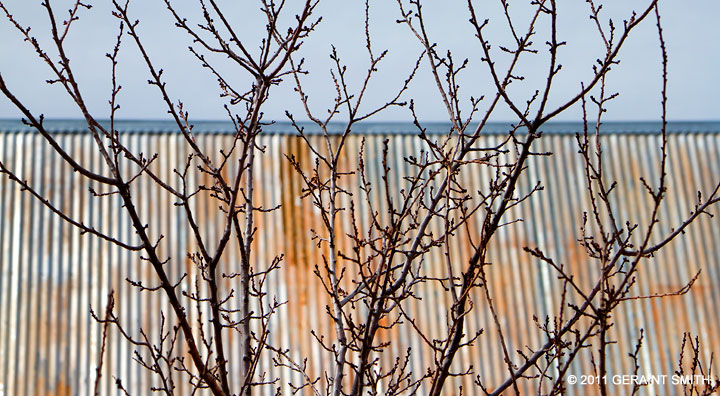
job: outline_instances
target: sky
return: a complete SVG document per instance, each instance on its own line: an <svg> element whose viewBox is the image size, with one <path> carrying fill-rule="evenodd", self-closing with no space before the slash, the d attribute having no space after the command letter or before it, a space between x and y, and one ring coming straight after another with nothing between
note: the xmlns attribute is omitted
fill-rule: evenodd
<svg viewBox="0 0 720 396"><path fill-rule="evenodd" d="M668 116L670 120L720 120L720 44L716 27L720 0L661 0L662 24L669 57ZM187 52L192 40L175 27L161 0L133 0L129 12L141 22L138 29L154 63L164 70L169 93L175 102L181 101L194 120L222 120L228 118L214 77ZM323 19L303 45L298 56L303 57L309 74L302 79L314 115L323 116L334 99L334 88L329 71L332 65L329 55L333 45L347 67L351 90L357 90L368 68L364 26L364 2L355 0L321 0L315 15ZM660 117L661 57L654 17L646 19L628 40L620 54L621 61L609 74L606 91L620 93L607 107L606 120L656 120ZM111 14L109 0L92 1L93 9L82 11L67 39L67 51L84 96L96 118L105 118L109 115L110 62L104 55L112 50L119 23ZM12 91L36 114L42 113L48 118L80 118L80 113L59 86L49 86L44 81L52 77L49 70L3 15L0 19L0 72ZM469 18L466 0L424 1L429 35L443 54L450 50L458 63L467 58L469 67L458 76L464 112L469 110L469 97L492 96L493 87ZM370 32L375 53L389 51L370 84L361 110L369 111L389 100L410 73L422 49L408 28L395 22L400 16L396 1L370 0ZM588 3L580 0L558 0L558 39L567 42L559 51L560 70L548 106L557 106L576 94L582 82L591 80L594 61L603 56L604 46L589 16ZM123 88L120 95L118 119L164 119L169 117L156 87L147 85L149 74L131 40L126 36L120 51L119 81ZM542 89L548 67L547 24L544 19L535 37L538 54L523 56L518 70L526 79L512 84L508 94L519 103L525 103L536 89ZM447 121L447 115L425 61L404 99L413 99L419 119L427 121ZM248 47L257 49L263 28L258 1L218 1ZM272 89L264 110L264 120L286 121L286 110L299 119L307 119L291 79L287 79ZM52 55L47 17L38 0L1 0L23 26L32 26L32 32ZM511 46L511 37L498 1L474 1L479 18L489 18L488 35L499 67L508 61L498 50L500 45ZM633 9L646 6L647 0L614 0L604 6L600 19L605 27L611 17L619 31ZM241 69L221 57L209 57L225 75L241 84L249 82ZM411 121L411 115L406 107L391 109L372 118L376 121ZM512 2L510 12L520 26L527 22L530 0ZM178 11L192 21L200 21L197 2L176 0ZM17 118L20 114L4 96L0 98L0 118ZM513 112L502 103L493 114L494 121L513 121ZM555 120L572 121L581 119L581 108L575 105ZM53 0L56 15L64 16L72 1ZM288 0L288 11L300 10L301 0Z"/></svg>

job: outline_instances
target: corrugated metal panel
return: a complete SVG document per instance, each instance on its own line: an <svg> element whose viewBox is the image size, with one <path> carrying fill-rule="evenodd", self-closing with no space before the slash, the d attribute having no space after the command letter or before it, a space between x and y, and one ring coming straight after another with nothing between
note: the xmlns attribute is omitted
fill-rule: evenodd
<svg viewBox="0 0 720 396"><path fill-rule="evenodd" d="M89 307L102 313L110 289L116 292L116 312L128 329L137 331L141 326L157 337L159 325L158 308L169 312L167 301L158 293L140 293L126 284L125 277L155 285L152 269L135 256L103 241L77 233L3 176L0 189L0 395L88 395L92 390L101 340L101 327L90 318ZM560 280L545 266L521 251L524 246L538 246L558 261L567 264L581 285L590 286L598 272L577 242L583 212L589 207L582 164L573 135L565 133L548 134L538 141L535 152L551 151L554 156L532 158L519 188L526 192L540 179L546 189L508 213L509 218L522 218L526 221L501 229L496 236L489 269L490 289L499 310L511 353L542 345L543 339L530 318L534 315L543 318L557 309ZM324 310L328 301L312 271L322 255L310 239L310 229L321 229L320 217L309 201L300 199L301 181L283 154L294 154L306 167L312 164L311 153L300 139L285 133L262 134L259 145L267 148L255 167L257 201L265 208L281 204L281 209L259 216L255 260L260 269L276 255L285 254L283 269L271 277L268 290L286 303L273 322L271 344L290 349L298 361L307 356L310 375L320 375L330 367L331 359L312 338L311 329L332 338L334 331ZM683 236L640 270L638 282L640 293L660 293L678 290L701 268L702 275L688 295L666 299L631 301L616 311L611 336L619 342L611 348L611 374L632 374L630 354L641 327L646 333L640 360L643 374L674 374L684 331L699 335L704 360L720 352L720 234L717 221L703 217ZM71 216L125 241L134 237L116 196L93 198L86 191L93 185L67 169L43 143L40 135L10 128L0 132L0 159ZM669 183L672 189L661 213L660 235L666 233L694 208L697 188L707 192L720 178L720 134L714 133L671 133ZM637 178L657 178L660 138L655 134L617 133L605 137L606 171L620 183L614 203L623 217L643 225L649 221L642 206L648 203ZM164 233L161 253L172 257L167 272L177 280L185 271L191 275L182 287L190 291L197 273L185 255L192 247L192 237L183 226L185 216L168 195L158 191L146 177L133 184L139 208L155 239ZM375 183L373 205L382 213L379 161L383 139L390 139L391 186L399 186L410 169L402 158L420 151L422 143L411 134L369 132L350 137L342 161L346 170L355 169L362 139L366 139L367 173ZM483 305L484 297L477 294L475 311L467 322L467 335L481 328L488 329L472 348L464 349L457 357L456 371L471 364L489 387L500 383L507 376L492 319ZM117 394L112 376L120 378L132 395L146 394L155 379L130 359L133 348L111 329L100 394ZM151 133L126 133L121 137L135 152L160 153L156 168L163 178L178 182L171 169L183 162L189 152L180 135L158 131ZM408 309L417 315L419 325L433 335L442 335L448 303L433 283L417 287L422 300L409 302ZM413 371L420 376L434 357L405 324L380 337L393 341L387 361L413 347ZM88 134L59 133L58 140L81 163L102 167ZM217 239L223 219L216 215L215 203L202 196L193 201L200 222L211 241ZM261 369L270 378L280 377L284 393L289 394L288 381L300 379L277 368L266 358ZM228 144L230 135L208 133L198 136L199 145L213 151ZM470 253L466 240L456 237L450 250L455 260L462 263ZM466 185L482 189L486 170L461 173ZM481 394L470 376L457 381L465 395ZM583 355L575 366L575 374L592 374L590 359ZM669 385L643 389L648 394L674 394L679 388ZM232 250L222 270L228 274L236 270L237 252ZM425 260L428 271L440 273L440 253ZM478 144L489 147L501 137L488 134ZM240 350L236 340L228 333L233 354ZM360 193L357 183L346 186L358 197ZM584 394L590 389L570 387L571 393ZM342 230L351 229L347 218L340 220ZM195 184L208 183L207 175L200 175ZM238 286L232 281L224 281L226 290ZM197 318L198 312L191 308L190 317ZM458 389L448 385L447 395ZM630 389L613 387L613 393ZM338 248L348 251L347 241ZM360 224L367 228L367 217Z"/></svg>

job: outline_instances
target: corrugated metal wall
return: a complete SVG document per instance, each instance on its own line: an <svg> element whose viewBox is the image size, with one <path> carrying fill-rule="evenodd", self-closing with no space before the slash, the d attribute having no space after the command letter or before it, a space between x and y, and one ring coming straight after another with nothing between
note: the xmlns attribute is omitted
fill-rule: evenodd
<svg viewBox="0 0 720 396"><path fill-rule="evenodd" d="M154 337L159 333L158 308L170 313L166 302L160 293L141 293L126 284L125 277L154 285L152 269L134 255L73 229L3 176L0 187L0 395L91 395L101 340L101 326L90 319L89 308L103 313L109 290L115 290L117 316L136 335L141 326ZM525 192L541 179L545 188L523 205L512 209L508 218L522 218L526 221L504 228L496 236L489 273L490 289L500 312L510 351L540 346L544 340L530 318L551 314L559 301L559 282L550 269L522 252L523 246L538 247L568 266L582 285L590 286L598 272L577 242L582 216L589 204L581 161L573 134L560 133L543 136L534 150L554 152L553 156L532 158L519 186ZM332 338L334 332L324 309L328 301L312 270L321 260L321 253L310 239L310 229L322 229L316 208L298 197L302 182L283 155L292 154L309 167L312 163L311 154L302 141L292 135L268 133L260 137L260 145L267 147L256 168L258 201L266 208L281 204L281 209L259 216L255 258L259 268L279 254L286 255L281 270L271 277L268 291L287 303L273 320L271 343L291 350L297 360L307 357L311 375L320 375L330 367L331 357L312 339L311 329ZM628 357L642 328L646 336L640 356L641 374L674 374L684 331L699 335L704 360L720 352L720 233L717 220L704 216L680 239L639 270L637 291L644 294L671 292L680 288L701 268L702 275L688 295L660 300L632 301L616 311L612 337L619 342L611 348L611 373L632 374L632 363ZM94 186L68 170L34 132L0 132L0 160L72 217L126 241L133 241L133 233L116 196L92 198L87 189ZM671 133L670 138L669 183L671 191L661 213L660 235L666 233L695 207L697 189L708 191L720 178L720 134L714 133ZM657 178L660 137L651 134L617 133L605 136L606 170L620 183L614 203L622 216L641 225L648 222L647 199L638 177ZM182 287L190 289L197 273L185 256L192 246L182 213L169 196L158 191L147 178L140 178L133 187L141 212L153 236L165 235L161 252L172 257L167 270L175 280L185 272L192 274ZM465 348L457 357L456 369L472 364L487 386L497 385L507 376L492 319L478 294L475 309L468 322L468 335L480 328L488 329L472 348ZM390 139L391 186L399 186L409 169L402 159L421 150L421 142L412 135L374 133L350 137L343 162L346 169L355 169L361 140L366 139L368 175L377 183L380 179L379 155L383 139ZM111 329L101 385L101 394L117 394L112 376L119 377L132 395L144 395L154 379L130 359L133 348ZM131 149L160 155L155 167L165 179L177 181L171 170L185 160L189 150L177 133L124 133L123 138ZM448 301L429 283L417 288L422 300L408 304L429 334L441 335ZM391 350L395 356L413 347L412 369L420 376L432 357L408 326L402 325L380 336L393 342ZM58 140L79 162L102 170L102 164L87 133L58 133ZM222 219L215 217L216 204L201 196L193 202L209 239L217 238ZM259 370L268 372L268 378L282 377L279 384L288 395L287 381L300 379L274 367L267 358ZM198 136L199 145L213 149L228 145L230 135L209 133ZM467 185L480 188L488 176L477 170L461 174ZM450 249L458 263L468 258L469 248L459 237ZM646 394L675 394L680 388L669 384L642 389ZM458 381L465 395L481 394L470 376ZM592 374L589 357L582 357L575 368L575 374ZM237 252L232 252L222 271L232 273ZM490 134L478 144L488 147L501 138ZM381 188L374 189L376 208L382 212ZM431 265L441 257L430 256L425 265L439 274L442 270ZM584 395L589 389L571 385L570 392ZM612 387L613 393L624 393L630 387ZM347 187L360 197L357 183ZM232 351L239 347L229 334ZM447 395L458 389L447 386Z"/></svg>

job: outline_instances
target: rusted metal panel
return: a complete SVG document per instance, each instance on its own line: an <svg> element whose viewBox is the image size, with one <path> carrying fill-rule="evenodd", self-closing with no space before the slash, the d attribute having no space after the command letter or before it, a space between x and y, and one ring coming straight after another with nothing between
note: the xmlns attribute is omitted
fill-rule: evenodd
<svg viewBox="0 0 720 396"><path fill-rule="evenodd" d="M167 301L158 293L141 293L129 286L125 277L151 285L155 284L151 268L134 255L88 235L81 235L3 176L0 189L0 395L92 395L102 330L89 316L89 308L102 313L110 290L116 290L116 312L127 328L157 336L160 322L158 309L171 316ZM590 207L584 172L573 133L579 131L577 124L554 124L534 150L554 155L532 158L518 188L526 193L540 180L545 188L523 204L511 209L507 219L525 219L498 232L489 259L488 286L498 311L511 356L519 362L518 349L526 353L544 342L532 321L532 315L542 318L558 310L560 281L551 269L522 252L523 246L538 247L568 267L580 284L588 288L600 271L577 243L583 213ZM257 216L254 261L260 270L277 255L284 254L283 268L268 279L268 291L286 304L274 317L270 344L290 349L296 361L307 357L310 376L318 376L331 367L331 356L320 347L309 331L332 338L334 330L324 308L329 301L312 269L322 263L322 252L310 239L310 229L323 229L318 210L300 196L301 180L283 155L292 154L305 166L313 165L313 155L303 142L281 126L260 136L258 145L266 148L253 171L258 181L255 200L266 208L282 205L278 210ZM679 289L701 268L702 275L688 295L660 300L629 301L616 311L611 336L618 341L611 349L610 370L612 374L632 374L632 362L628 359L642 328L646 339L640 353L641 374L674 374L683 333L689 331L700 338L704 360L720 352L720 235L718 223L704 216L686 234L641 268L638 277L639 294L667 293ZM70 171L42 141L42 137L6 121L0 124L0 159L71 216L126 241L134 238L117 196L93 198L87 192L90 187L102 192L101 188ZM720 124L671 124L668 182L671 189L661 210L657 236L666 234L695 208L696 190L707 191L720 179ZM660 139L646 124L611 124L604 138L607 174L619 181L613 202L622 218L647 226L649 200L638 179L657 180ZM380 214L386 209L380 181L382 141L389 139L390 195L399 200L404 175L412 170L403 158L420 153L422 143L406 125L372 124L349 138L341 167L350 171L358 166L357 154L364 138L367 174L374 184L370 201ZM132 185L138 207L153 239L164 235L160 253L172 259L166 267L173 280L188 272L189 276L180 288L191 291L198 274L186 254L193 249L193 238L184 226L185 215L169 195L158 190L148 178L142 176ZM455 372L471 366L489 387L500 384L507 375L497 333L483 293L474 294L475 310L466 323L466 334L486 329L472 348L463 349L456 359ZM180 184L172 169L180 167L190 153L181 136L164 129L166 124L153 125L151 131L137 123L128 123L120 137L133 151L160 154L152 169L178 189ZM132 395L144 394L157 380L131 360L133 348L111 329L103 369L100 394L116 394L113 376L120 378ZM431 337L444 333L449 297L432 282L417 286L420 301L408 301L407 308ZM411 346L414 355L409 365L419 377L434 357L407 323L379 335L392 343L383 361L389 363ZM57 139L78 162L99 170L104 168L91 139L71 122L57 126ZM224 220L216 212L217 203L201 195L191 203L210 245L217 240ZM212 152L228 145L231 138L218 124L209 124L197 143ZM260 368L289 394L288 381L299 381L299 377L273 366L266 358ZM470 167L459 176L471 190L483 189L489 171ZM449 247L453 261L462 263L472 252L460 232ZM468 375L447 388L447 394L455 394L460 384L464 395L482 394ZM441 252L433 252L425 259L426 270L438 276L443 272ZM478 145L490 146L498 142L503 127L495 124ZM592 374L589 356L582 355L573 368L575 374ZM232 249L222 267L225 273L236 272L239 252ZM678 388L668 385L643 388L647 394L674 394ZM368 229L368 207L358 198L359 226ZM231 355L240 352L235 334L227 334ZM207 174L190 178L194 186L211 182ZM346 186L357 198L363 196L356 181ZM349 219L342 217L339 227L344 233L352 229ZM225 291L238 287L236 280L223 280ZM588 389L570 386L570 393L585 394ZM195 321L200 313L193 306L187 314ZM340 241L339 249L349 251L349 241ZM179 381L179 395L190 390ZM322 148L319 135L309 137ZM525 387L522 391L535 394L536 388Z"/></svg>

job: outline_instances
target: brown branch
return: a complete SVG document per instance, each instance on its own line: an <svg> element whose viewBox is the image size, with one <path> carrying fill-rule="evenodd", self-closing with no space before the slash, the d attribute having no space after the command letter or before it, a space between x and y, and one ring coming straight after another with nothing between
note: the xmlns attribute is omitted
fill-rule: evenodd
<svg viewBox="0 0 720 396"><path fill-rule="evenodd" d="M111 291L108 295L108 302L106 306L105 316L102 325L102 331L101 346L98 360L98 364L95 371L96 372L96 376L94 384L94 395L99 396L99 388L102 372L102 366L104 361L104 357L106 345L107 335L107 330L110 323L109 319L111 316L114 306L114 293L111 289Z"/></svg>
<svg viewBox="0 0 720 396"><path fill-rule="evenodd" d="M33 115L22 103L19 99L16 98L8 88L0 73L0 90L23 114L27 119L31 126L35 128L41 134L60 157L72 167L73 171L78 172L85 177L103 184L112 185L117 185L118 181L115 177L109 177L94 173L78 163L62 148L47 130L43 127L43 117L36 119Z"/></svg>
<svg viewBox="0 0 720 396"><path fill-rule="evenodd" d="M89 233L129 251L138 251L144 249L144 245L131 245L123 242L115 238L101 232L92 227L87 226L80 222L73 219L56 207L44 197L29 185L26 181L19 178L0 161L0 173L4 174L12 181L16 183L20 186L22 191L28 191L31 195L64 221L81 230L81 234Z"/></svg>

